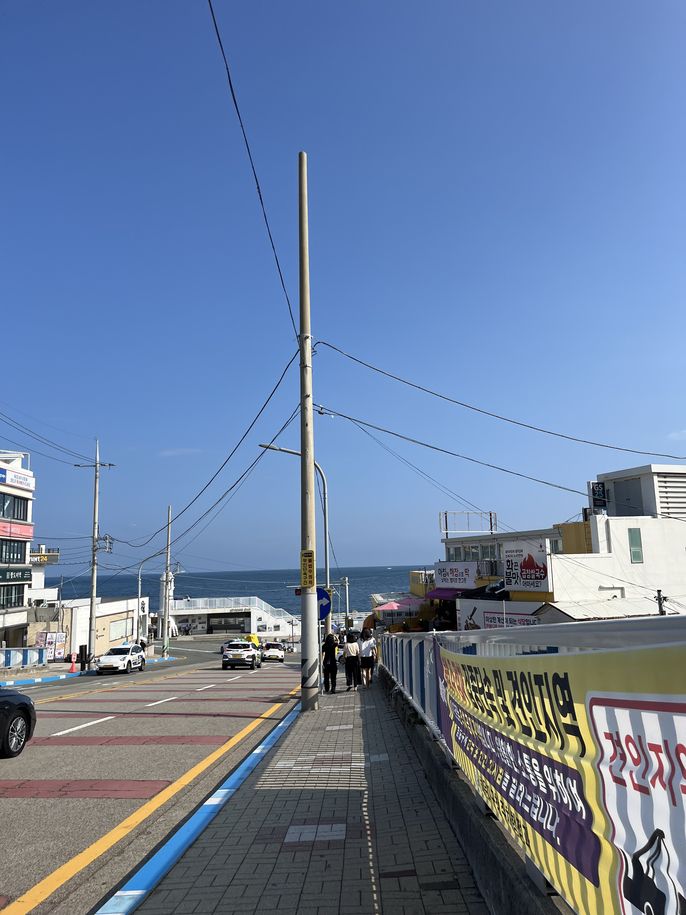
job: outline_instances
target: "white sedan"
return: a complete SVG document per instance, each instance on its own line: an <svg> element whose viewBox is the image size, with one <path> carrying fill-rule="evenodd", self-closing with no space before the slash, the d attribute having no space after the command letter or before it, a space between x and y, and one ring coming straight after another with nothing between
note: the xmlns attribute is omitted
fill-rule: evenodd
<svg viewBox="0 0 686 915"><path fill-rule="evenodd" d="M112 648L100 657L95 659L96 671L98 675L107 672L124 672L128 674L135 669L142 671L145 667L145 653L141 646L137 644L125 645Z"/></svg>
<svg viewBox="0 0 686 915"><path fill-rule="evenodd" d="M285 653L283 644L278 642L267 642L264 647L263 654L263 661L278 661L283 663L285 658Z"/></svg>

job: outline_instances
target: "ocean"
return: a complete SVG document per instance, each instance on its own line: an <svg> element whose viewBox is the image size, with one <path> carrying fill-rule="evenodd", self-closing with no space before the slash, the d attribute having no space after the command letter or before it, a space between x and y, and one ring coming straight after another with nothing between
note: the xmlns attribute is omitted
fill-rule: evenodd
<svg viewBox="0 0 686 915"><path fill-rule="evenodd" d="M272 606L300 615L300 598L293 593L299 582L299 570L263 570L259 571L182 572L175 576L175 598L185 598L258 596ZM350 611L355 615L367 615L371 610L370 594L409 590L409 571L433 567L422 563L417 565L388 567L355 567L332 569L331 576L332 582L338 582L343 575L349 578ZM138 575L109 573L103 569L98 576L98 595L102 597L132 597L138 595ZM150 599L150 611L156 612L159 607L160 575L143 573L142 580L142 594ZM88 596L90 592L90 576L83 576L66 584L63 589L63 599ZM336 614L345 607L342 588L335 588L333 609ZM46 586L59 586L59 578L52 577L46 580ZM323 570L317 570L318 585L324 585Z"/></svg>

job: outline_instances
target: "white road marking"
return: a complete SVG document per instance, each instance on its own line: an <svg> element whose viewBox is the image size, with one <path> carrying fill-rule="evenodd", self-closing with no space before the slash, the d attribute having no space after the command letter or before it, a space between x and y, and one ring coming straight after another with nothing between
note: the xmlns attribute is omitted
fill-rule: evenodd
<svg viewBox="0 0 686 915"><path fill-rule="evenodd" d="M106 717L85 723L56 733L48 736L54 737L62 736L73 732L105 721L114 719L117 716L106 716Z"/></svg>
<svg viewBox="0 0 686 915"><path fill-rule="evenodd" d="M146 704L145 707L150 707L165 703L173 700L179 698L177 697L170 697L150 703Z"/></svg>
<svg viewBox="0 0 686 915"><path fill-rule="evenodd" d="M209 684L211 685L204 686L200 688L197 688L196 691L201 691L206 690L210 688L212 688L217 684Z"/></svg>
<svg viewBox="0 0 686 915"><path fill-rule="evenodd" d="M239 675L227 679L225 682L229 682L234 681L238 679L240 679L240 675Z"/></svg>

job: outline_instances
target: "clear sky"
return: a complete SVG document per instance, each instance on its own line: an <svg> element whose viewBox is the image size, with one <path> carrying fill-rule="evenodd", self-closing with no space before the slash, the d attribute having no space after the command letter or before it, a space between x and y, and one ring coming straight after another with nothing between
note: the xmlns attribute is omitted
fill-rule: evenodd
<svg viewBox="0 0 686 915"><path fill-rule="evenodd" d="M545 0L410 3L405 0L339 2L214 2L291 298L297 307L297 152L309 152L313 333L367 360L468 402L549 428L639 449L686 454L684 387L686 193L686 8L680 0L558 3ZM4 378L0 411L64 446L91 454L95 435L115 469L103 472L100 530L122 540L139 541L165 523L167 503L181 509L214 472L254 415L296 348L207 8L203 0L5 1L0 9L0 175ZM648 463L651 459L572 444L496 422L407 389L321 349L315 359L315 400L332 408L468 455L581 490L596 473ZM340 565L430 562L441 556L438 512L460 508L343 419L317 417L316 452L329 477L332 539ZM173 550L189 569L295 567L299 549L299 479L296 459L268 454L211 525L195 527ZM545 526L578 513L584 499L385 438L394 449L451 489L518 528ZM87 540L56 540L90 533L91 473L34 454L37 536L64 549L66 573L85 563ZM298 403L296 364L257 426L209 490L174 526L179 534L235 480ZM138 549L118 542L106 565L133 564L163 543L161 537ZM0 445L29 447L32 441L0 423ZM278 441L299 448L296 423Z"/></svg>

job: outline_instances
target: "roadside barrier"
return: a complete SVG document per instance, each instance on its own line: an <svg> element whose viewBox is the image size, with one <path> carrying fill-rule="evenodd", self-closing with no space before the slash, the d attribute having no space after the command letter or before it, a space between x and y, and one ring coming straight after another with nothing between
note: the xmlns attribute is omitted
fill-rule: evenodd
<svg viewBox="0 0 686 915"><path fill-rule="evenodd" d="M39 666L43 666L47 664L47 648L7 648L5 649L0 649L0 669L5 668L22 668Z"/></svg>
<svg viewBox="0 0 686 915"><path fill-rule="evenodd" d="M466 777L475 793L511 836L532 865L579 915L635 914L653 911L673 915L686 912L686 617L654 617L636 620L566 624L461 633L382 635L382 663Z"/></svg>

